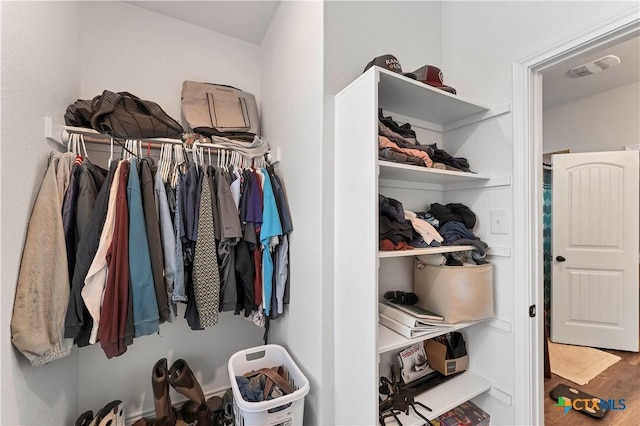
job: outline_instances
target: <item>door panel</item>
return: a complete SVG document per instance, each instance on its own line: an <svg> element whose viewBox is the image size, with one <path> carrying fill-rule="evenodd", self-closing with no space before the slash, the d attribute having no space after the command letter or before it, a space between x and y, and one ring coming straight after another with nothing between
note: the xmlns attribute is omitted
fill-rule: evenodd
<svg viewBox="0 0 640 426"><path fill-rule="evenodd" d="M638 351L638 221L638 187L638 152L607 152L553 155L553 218L552 313L551 338L554 342L625 350Z"/></svg>

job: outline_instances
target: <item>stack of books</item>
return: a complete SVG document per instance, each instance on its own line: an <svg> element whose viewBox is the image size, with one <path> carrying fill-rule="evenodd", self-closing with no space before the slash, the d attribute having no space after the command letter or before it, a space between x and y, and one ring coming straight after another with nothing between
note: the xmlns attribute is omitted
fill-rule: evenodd
<svg viewBox="0 0 640 426"><path fill-rule="evenodd" d="M379 303L379 322L388 328L408 338L413 338L426 335L448 329L454 326L454 324L446 324L442 316L424 309L416 305L401 305L390 302Z"/></svg>

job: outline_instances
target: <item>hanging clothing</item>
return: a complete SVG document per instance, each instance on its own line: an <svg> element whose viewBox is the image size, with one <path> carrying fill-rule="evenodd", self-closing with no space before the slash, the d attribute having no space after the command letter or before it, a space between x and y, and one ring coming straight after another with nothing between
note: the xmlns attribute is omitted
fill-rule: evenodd
<svg viewBox="0 0 640 426"><path fill-rule="evenodd" d="M156 202L154 194L154 188L153 169L155 166L153 159L147 157L140 161L140 186L146 231L151 267L160 323L166 322L170 316L166 285L163 274L163 253L160 232L159 216L156 207Z"/></svg>
<svg viewBox="0 0 640 426"><path fill-rule="evenodd" d="M218 310L220 290L220 279L215 244L213 215L211 207L211 193L208 179L202 184L202 191L200 199L199 222L193 269L193 282L195 299L200 319L200 325L205 328L218 323ZM206 174L203 169L202 174Z"/></svg>
<svg viewBox="0 0 640 426"><path fill-rule="evenodd" d="M178 167L176 171L177 175L176 194L175 198L176 202L174 218L175 242L175 263L176 267L174 283L174 290L172 298L174 302L186 302L187 300L184 279L184 263L182 241L181 236L183 232L182 227L182 214L179 200L181 199L182 183L183 177Z"/></svg>
<svg viewBox="0 0 640 426"><path fill-rule="evenodd" d="M127 187L128 213L128 252L129 270L132 288L134 327L136 337L152 334L159 332L159 316L153 277L143 209L137 160L133 158L131 163Z"/></svg>
<svg viewBox="0 0 640 426"><path fill-rule="evenodd" d="M58 165L56 169L56 178L57 182L58 194L61 204L62 205L63 200L69 185L71 176L71 171L75 162L76 154L72 152L68 152L61 154L58 161Z"/></svg>
<svg viewBox="0 0 640 426"><path fill-rule="evenodd" d="M262 171L264 178L263 194L264 200L263 221L260 232L260 239L263 249L262 263L263 285L263 299L265 315L269 315L271 308L271 302L273 267L273 262L271 257L271 253L277 245L277 237L275 242L273 238L282 235L282 228L271 183L267 172L264 168Z"/></svg>
<svg viewBox="0 0 640 426"><path fill-rule="evenodd" d="M118 163L109 193L107 210L104 225L96 251L86 275L84 284L81 293L84 303L93 320L88 343L93 345L97 342L103 296L107 278L108 267L107 254L110 248L115 228L116 206L118 191L122 177L122 170L126 162L122 161Z"/></svg>
<svg viewBox="0 0 640 426"><path fill-rule="evenodd" d="M289 281L288 267L289 269L289 253L288 234L293 231L293 226L290 212L284 191L284 188L280 179L275 172L272 167L268 167L267 170L269 174L274 192L277 207L282 227L282 231L283 235L274 255L274 283L275 305L278 308L272 312L272 319L283 313L285 303L288 303L288 296L285 301L285 295ZM273 315L274 311L276 315Z"/></svg>
<svg viewBox="0 0 640 426"><path fill-rule="evenodd" d="M202 180L198 173L196 164L192 161L188 165L185 177L182 183L181 198L181 203L183 223L183 230L181 238L182 242L184 257L185 281L185 289L187 301L187 306L185 312L185 317L189 325L192 330L199 330L203 329L200 323L193 286L193 264L196 240L198 230L200 201Z"/></svg>
<svg viewBox="0 0 640 426"><path fill-rule="evenodd" d="M230 186L223 170L219 168L215 168L215 178L217 193L219 214L221 223L221 239L218 249L218 253L221 259L221 285L222 303L221 310L226 311L235 310L237 301L237 289L235 271L235 246L242 237L242 231L240 226L239 215L232 196Z"/></svg>
<svg viewBox="0 0 640 426"><path fill-rule="evenodd" d="M72 279L75 266L76 252L76 209L79 187L79 178L81 167L79 164L74 164L72 168L68 186L63 200L62 209L63 231L64 231L67 256L68 270L70 280Z"/></svg>
<svg viewBox="0 0 640 426"><path fill-rule="evenodd" d="M119 171L120 179L118 183L115 207L115 217L112 241L106 255L106 259L108 266L107 280L104 290L98 330L100 344L108 359L126 352L125 338L130 293L129 284L129 268L128 247L129 215L127 201L127 179L131 164L124 160ZM134 322L135 320L135 308L134 310Z"/></svg>
<svg viewBox="0 0 640 426"><path fill-rule="evenodd" d="M76 207L75 224L76 228L75 233L77 247L91 219L96 202L97 197L105 181L107 171L91 163L87 157L85 157L81 166L78 181L78 191Z"/></svg>
<svg viewBox="0 0 640 426"><path fill-rule="evenodd" d="M72 340L64 338L64 328L65 314L70 292L66 249L62 221L62 198L58 190L57 172L64 154L51 154L48 167L36 199L27 229L27 234L21 262L11 323L11 338L14 345L35 367L66 356L71 352Z"/></svg>
<svg viewBox="0 0 640 426"><path fill-rule="evenodd" d="M85 305L81 292L85 284L85 279L96 253L105 222L111 186L119 163L113 162L96 198L89 220L80 236L77 252L71 290L65 321L65 337L74 338L76 343L80 347L88 345L93 322L92 317ZM82 189L78 204L83 203ZM87 208L91 202L87 200ZM79 214L77 219L85 215ZM87 194L87 199L91 198Z"/></svg>
<svg viewBox="0 0 640 426"><path fill-rule="evenodd" d="M168 200L164 183L160 172L158 169L155 174L155 181L154 185L155 195L156 209L159 215L161 243L163 258L163 276L166 287L167 301L169 308L169 313L168 322L174 322L177 315L177 308L173 299L173 293L176 270L175 236L173 226Z"/></svg>
<svg viewBox="0 0 640 426"><path fill-rule="evenodd" d="M284 295L286 286L288 279L288 253L289 251L288 236L284 235L276 251L276 259L275 280L275 287L277 306L277 314L283 314L284 304Z"/></svg>

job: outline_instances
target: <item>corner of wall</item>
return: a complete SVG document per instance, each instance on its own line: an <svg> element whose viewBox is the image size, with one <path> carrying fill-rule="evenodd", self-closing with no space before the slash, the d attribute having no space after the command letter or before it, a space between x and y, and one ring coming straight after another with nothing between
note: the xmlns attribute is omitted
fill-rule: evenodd
<svg viewBox="0 0 640 426"><path fill-rule="evenodd" d="M57 148L44 138L44 118L48 116L61 118L66 108L79 94L80 81L79 52L80 35L79 26L79 3L59 3L2 2L2 98L1 125L2 129L1 186L1 280L0 293L2 326L0 345L2 399L0 409L0 424L72 424L77 416L78 398L77 356L74 352L66 358L41 367L34 367L11 345L10 326L13 303L24 238L30 213L46 167L48 152Z"/></svg>
<svg viewBox="0 0 640 426"><path fill-rule="evenodd" d="M261 43L261 109L264 137L269 141L272 150L280 148L281 156L277 170L286 185L287 196L295 227L290 237L290 264L291 304L285 308L285 316L271 323L270 339L285 346L310 381L311 391L305 399L305 422L316 424L331 424L331 386L326 381L327 367L323 352L332 347L332 340L326 324L330 319L326 307L326 289L331 284L326 281L323 254L325 250L325 221L323 215L326 190L324 186L325 156L322 135L323 12L321 2L281 2Z"/></svg>

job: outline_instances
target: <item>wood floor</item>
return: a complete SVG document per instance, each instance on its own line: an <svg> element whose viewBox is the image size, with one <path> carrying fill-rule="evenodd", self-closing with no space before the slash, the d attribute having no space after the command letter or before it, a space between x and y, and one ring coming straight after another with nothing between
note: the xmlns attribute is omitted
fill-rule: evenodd
<svg viewBox="0 0 640 426"><path fill-rule="evenodd" d="M545 398L544 402L545 414L545 425L550 426L563 426L568 425L573 426L608 425L635 426L640 425L640 353L607 350L606 351L621 357L621 360L606 370L587 384L582 386L577 386L572 382L554 374L551 379L545 379ZM571 409L567 414L563 414L563 409L553 406L557 402L549 397L549 393L555 386L561 384L566 384L605 400L612 399L625 399L626 410L611 410L601 419L596 419Z"/></svg>

